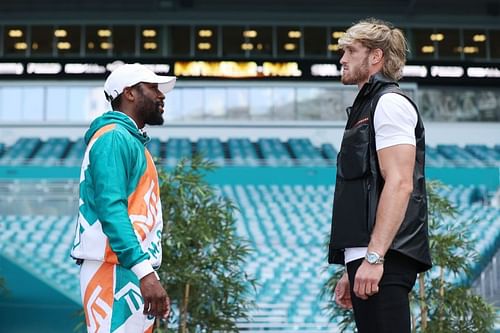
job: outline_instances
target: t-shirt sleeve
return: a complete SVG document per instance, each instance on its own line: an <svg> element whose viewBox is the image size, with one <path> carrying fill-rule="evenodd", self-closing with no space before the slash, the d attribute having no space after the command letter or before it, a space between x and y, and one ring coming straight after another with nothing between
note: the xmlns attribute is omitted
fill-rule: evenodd
<svg viewBox="0 0 500 333"><path fill-rule="evenodd" d="M405 144L416 145L415 133L415 129L418 119L417 112L412 104L403 96L396 93L386 93L379 100L376 107L374 117L375 141L377 150L401 144Z"/></svg>

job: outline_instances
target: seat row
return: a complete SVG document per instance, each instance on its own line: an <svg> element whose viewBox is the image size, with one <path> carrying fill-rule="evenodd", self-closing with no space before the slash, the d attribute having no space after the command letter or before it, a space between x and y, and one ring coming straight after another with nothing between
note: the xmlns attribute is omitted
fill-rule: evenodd
<svg viewBox="0 0 500 333"><path fill-rule="evenodd" d="M323 143L315 146L309 138L291 138L285 141L275 138L261 138L254 142L247 138L231 138L224 142L217 138L201 138L194 142L187 138L172 138L162 142L157 138L153 138L148 145L152 155L168 165L174 165L182 158L198 153L220 165L269 165L276 166L305 165L312 166L335 165L338 151L331 143ZM28 138L24 137L19 139L11 147L0 143L0 165L18 165L28 163L38 165L79 165L85 150L85 144L82 139L75 141L63 137L53 138L43 141L39 138ZM500 165L500 145L492 147L484 145L467 145L463 147L456 145L438 145L434 147L427 146L427 165L435 167L471 167L494 166Z"/></svg>
<svg viewBox="0 0 500 333"><path fill-rule="evenodd" d="M333 185L252 185L235 184L218 186L220 193L232 200L238 208L236 215L236 232L249 241L252 251L242 268L259 282L254 298L258 307L251 315L252 323L241 322L241 326L262 324L292 327L306 325L320 329L331 327L326 313L322 310L326 305L327 300L319 298L319 293L324 283L336 268L328 266L326 261L327 243L330 230L330 219L332 211ZM13 261L75 300L79 300L78 268L69 257L75 222L75 216L47 215L0 215L0 254L8 257ZM469 264L476 276L500 246L500 209L486 205L480 187L466 186L443 190L443 195L449 198L456 198L455 204L458 208L457 216L447 219L435 232L446 232L451 229L461 228L472 242L479 257ZM457 283L470 282L466 276L453 276L449 280ZM465 197L456 196L457 192L470 193Z"/></svg>

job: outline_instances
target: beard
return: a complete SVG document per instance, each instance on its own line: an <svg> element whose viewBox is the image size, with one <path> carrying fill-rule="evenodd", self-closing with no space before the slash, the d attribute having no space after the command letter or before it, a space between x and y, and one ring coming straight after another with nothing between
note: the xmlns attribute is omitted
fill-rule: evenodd
<svg viewBox="0 0 500 333"><path fill-rule="evenodd" d="M145 96L141 89L141 97L138 103L138 111L142 116L145 124L150 125L163 125L164 121L162 114L160 111L160 109L163 103L161 102L156 102Z"/></svg>
<svg viewBox="0 0 500 333"><path fill-rule="evenodd" d="M143 111L145 115L144 120L145 120L145 124L152 125L161 125L164 123L164 119L160 110L162 103L158 102L159 103L152 103L152 107L143 110Z"/></svg>
<svg viewBox="0 0 500 333"><path fill-rule="evenodd" d="M342 70L341 82L345 85L351 85L358 84L362 82L368 81L370 75L369 72L369 68L368 57L366 57L359 66L350 67L347 74Z"/></svg>

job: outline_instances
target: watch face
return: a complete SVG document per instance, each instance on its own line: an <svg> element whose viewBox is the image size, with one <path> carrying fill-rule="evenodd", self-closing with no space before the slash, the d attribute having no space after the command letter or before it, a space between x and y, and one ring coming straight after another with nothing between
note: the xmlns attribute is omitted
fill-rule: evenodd
<svg viewBox="0 0 500 333"><path fill-rule="evenodd" d="M367 261L372 264L377 262L378 258L378 256L376 254L372 253L368 253L366 256Z"/></svg>

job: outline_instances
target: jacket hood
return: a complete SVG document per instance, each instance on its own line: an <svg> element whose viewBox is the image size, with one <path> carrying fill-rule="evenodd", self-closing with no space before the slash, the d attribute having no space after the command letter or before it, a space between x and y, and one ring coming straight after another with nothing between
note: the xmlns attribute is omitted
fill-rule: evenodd
<svg viewBox="0 0 500 333"><path fill-rule="evenodd" d="M146 144L150 140L148 136L143 132L139 130L132 119L123 113L118 111L108 111L91 122L90 126L85 135L85 143L88 144L91 139L98 130L104 126L111 124L116 124L121 126L127 130L131 134L139 140L140 140L142 144Z"/></svg>

